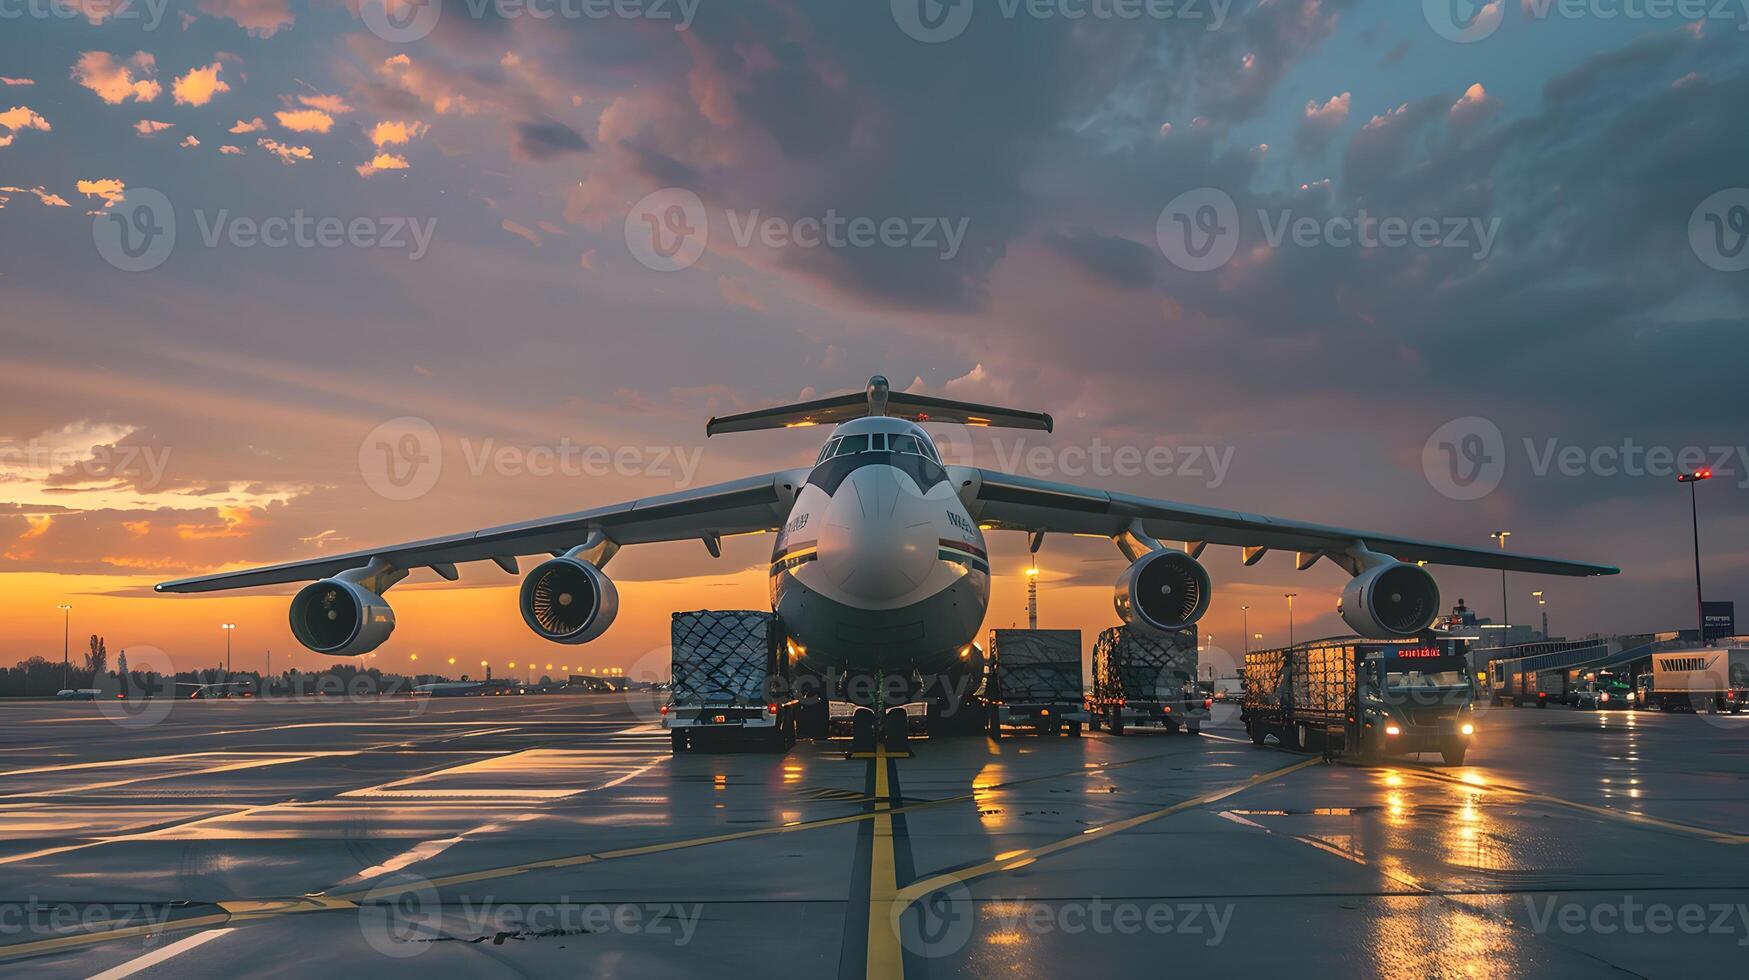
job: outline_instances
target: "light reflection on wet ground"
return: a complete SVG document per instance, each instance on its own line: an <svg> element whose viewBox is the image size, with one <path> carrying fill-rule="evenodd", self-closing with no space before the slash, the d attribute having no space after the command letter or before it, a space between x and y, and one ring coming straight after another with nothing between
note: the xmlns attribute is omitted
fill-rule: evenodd
<svg viewBox="0 0 1749 980"><path fill-rule="evenodd" d="M8 705L0 734L0 901L34 899L83 909L142 901L204 929L233 929L175 956L172 976L237 976L259 971L440 975L860 976L881 951L870 947L871 834L882 803L897 887L938 876L970 876L906 914L921 921L893 945L908 976L1064 976L1099 969L1142 973L1259 972L1298 962L1313 972L1363 976L1672 975L1671 967L1736 976L1749 952L1749 911L1698 931L1607 928L1625 906L1722 909L1749 902L1749 846L1722 835L1749 835L1749 719L1504 710L1484 712L1470 767L1319 766L1269 777L1216 801L1183 807L1303 758L1243 742L1224 705L1209 735L935 741L892 765L888 798L875 802L872 764L843 760L839 745L803 745L788 755L669 755L666 736L616 698L584 697L306 706L242 702L189 704L144 733L120 731L80 705ZM531 929L516 916L596 903L700 908L685 943L650 929ZM384 940L367 929L371 886L410 881L430 897L439 938ZM148 952L143 936L44 951L30 969L84 977ZM337 901L342 910L238 915L238 900ZM65 936L66 930L10 930L0 944ZM487 930L469 909L511 909Z"/></svg>

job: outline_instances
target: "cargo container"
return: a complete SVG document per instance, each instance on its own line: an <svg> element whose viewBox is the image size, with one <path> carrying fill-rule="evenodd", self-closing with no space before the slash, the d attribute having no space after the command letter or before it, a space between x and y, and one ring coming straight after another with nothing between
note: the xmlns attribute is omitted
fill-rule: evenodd
<svg viewBox="0 0 1749 980"><path fill-rule="evenodd" d="M1194 627L1175 631L1162 631L1136 626L1120 626L1102 632L1096 642L1093 660L1093 691L1087 702L1090 727L1097 731L1102 725L1119 737L1132 724L1154 724L1175 732L1182 730L1196 735L1209 715L1213 700L1194 683L1198 667L1197 633Z"/></svg>
<svg viewBox="0 0 1749 980"><path fill-rule="evenodd" d="M660 709L664 727L669 728L674 753L705 747L750 746L783 753L795 743L800 703L790 695L788 656L774 613L753 610L674 612L672 619L672 680L668 702Z"/></svg>
<svg viewBox="0 0 1749 980"><path fill-rule="evenodd" d="M1709 649L1652 654L1652 672L1639 676L1636 700L1640 708L1666 711L1707 709L1712 712L1725 711L1735 715L1749 704L1749 648L1716 648Z"/></svg>
<svg viewBox="0 0 1749 980"><path fill-rule="evenodd" d="M1364 760L1437 750L1448 764L1461 766L1474 731L1473 688L1463 641L1429 636L1399 641L1376 641L1350 637L1326 639L1284 648L1248 652L1244 670L1245 694L1241 716L1252 742L1261 745L1271 735L1287 749L1322 748L1333 755L1350 755Z"/></svg>
<svg viewBox="0 0 1749 980"><path fill-rule="evenodd" d="M990 636L990 652L984 692L990 736L1001 739L1007 726L1024 726L1041 735L1080 735L1082 724L1088 720L1084 698L1081 634L1079 630L993 629Z"/></svg>

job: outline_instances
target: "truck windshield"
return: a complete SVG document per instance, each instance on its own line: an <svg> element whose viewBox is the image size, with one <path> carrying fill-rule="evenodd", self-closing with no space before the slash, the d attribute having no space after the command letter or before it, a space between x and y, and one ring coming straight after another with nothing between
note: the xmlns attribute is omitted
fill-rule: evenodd
<svg viewBox="0 0 1749 980"><path fill-rule="evenodd" d="M1387 672L1386 677L1387 688L1395 690L1406 689L1462 687L1466 685L1465 672L1457 669L1442 670L1424 669L1413 669L1409 670Z"/></svg>

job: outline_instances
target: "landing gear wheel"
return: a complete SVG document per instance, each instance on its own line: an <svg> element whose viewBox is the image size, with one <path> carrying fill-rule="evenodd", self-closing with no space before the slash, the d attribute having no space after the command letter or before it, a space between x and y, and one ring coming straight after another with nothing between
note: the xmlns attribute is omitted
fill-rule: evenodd
<svg viewBox="0 0 1749 980"><path fill-rule="evenodd" d="M1088 728L1093 732L1099 732L1101 725L1101 710L1094 709L1089 712Z"/></svg>
<svg viewBox="0 0 1749 980"><path fill-rule="evenodd" d="M1112 708L1108 719L1111 733L1114 736L1123 736L1125 733L1125 724L1122 714L1122 708Z"/></svg>
<svg viewBox="0 0 1749 980"><path fill-rule="evenodd" d="M872 753L876 746L876 716L873 708L859 707L854 712L852 723L852 743L851 752L856 753Z"/></svg>
<svg viewBox="0 0 1749 980"><path fill-rule="evenodd" d="M1467 745L1459 744L1454 746L1448 746L1441 749L1442 758L1447 765L1454 766L1463 766L1467 750Z"/></svg>
<svg viewBox="0 0 1749 980"><path fill-rule="evenodd" d="M1081 736L1082 728L1080 721L1071 721L1067 723L1067 732L1070 737L1077 738Z"/></svg>
<svg viewBox="0 0 1749 980"><path fill-rule="evenodd" d="M671 750L673 754L679 754L688 751L690 747L688 735L684 730L671 730Z"/></svg>
<svg viewBox="0 0 1749 980"><path fill-rule="evenodd" d="M908 754L908 716L902 707L887 708L883 721L882 741L887 752L893 754Z"/></svg>
<svg viewBox="0 0 1749 980"><path fill-rule="evenodd" d="M1247 734L1253 744L1260 746L1264 745L1267 735L1266 730L1259 724L1247 723L1246 728Z"/></svg>
<svg viewBox="0 0 1749 980"><path fill-rule="evenodd" d="M1000 709L994 705L990 705L988 713L989 738L1000 741L1003 737Z"/></svg>
<svg viewBox="0 0 1749 980"><path fill-rule="evenodd" d="M1194 721L1187 723L1184 729L1187 734L1195 736L1200 736L1200 722Z"/></svg>
<svg viewBox="0 0 1749 980"><path fill-rule="evenodd" d="M1305 747L1304 726L1299 724L1291 724L1284 728L1279 737L1283 747L1292 750L1301 750Z"/></svg>

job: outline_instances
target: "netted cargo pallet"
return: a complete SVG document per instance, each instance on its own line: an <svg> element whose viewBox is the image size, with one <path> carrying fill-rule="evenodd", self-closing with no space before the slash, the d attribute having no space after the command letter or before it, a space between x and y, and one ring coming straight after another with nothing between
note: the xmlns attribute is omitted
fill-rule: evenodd
<svg viewBox="0 0 1749 980"><path fill-rule="evenodd" d="M1094 652L1094 697L1101 700L1160 701L1181 699L1185 685L1192 683L1198 668L1197 634L1194 627L1175 631L1160 631L1142 627L1119 626L1100 633Z"/></svg>
<svg viewBox="0 0 1749 980"><path fill-rule="evenodd" d="M991 631L991 665L989 689L994 699L1010 703L1045 703L1080 702L1083 692L1081 635L1079 630L996 629Z"/></svg>
<svg viewBox="0 0 1749 980"><path fill-rule="evenodd" d="M743 610L729 611L674 612L672 619L672 703L679 705L712 704L735 705L764 704L768 696L768 680L778 673L778 629L776 617L771 612Z"/></svg>

